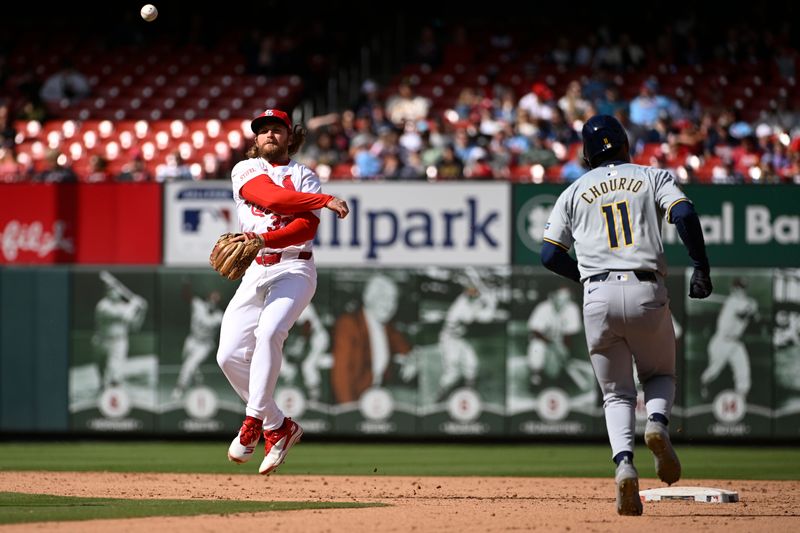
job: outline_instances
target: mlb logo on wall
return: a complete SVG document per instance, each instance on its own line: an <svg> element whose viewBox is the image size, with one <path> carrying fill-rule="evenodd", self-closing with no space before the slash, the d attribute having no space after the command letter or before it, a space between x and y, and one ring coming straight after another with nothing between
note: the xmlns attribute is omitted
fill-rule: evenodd
<svg viewBox="0 0 800 533"><path fill-rule="evenodd" d="M239 231L232 191L226 182L210 183L189 183L173 182L165 185L164 219L165 223L164 262L168 265L195 266L206 266L208 259L208 254L221 233Z"/></svg>
<svg viewBox="0 0 800 533"><path fill-rule="evenodd" d="M210 208L188 208L183 211L183 217L182 230L186 233L196 233L204 231L202 225L210 223L214 225L223 224L227 227L232 223L232 210L224 207L212 207Z"/></svg>

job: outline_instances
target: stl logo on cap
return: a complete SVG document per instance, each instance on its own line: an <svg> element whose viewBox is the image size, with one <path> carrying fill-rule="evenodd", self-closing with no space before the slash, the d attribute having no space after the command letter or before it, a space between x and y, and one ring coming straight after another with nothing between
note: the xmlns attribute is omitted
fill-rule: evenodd
<svg viewBox="0 0 800 533"><path fill-rule="evenodd" d="M277 121L284 125L290 130L292 129L291 121L287 113L278 109L267 109L260 115L251 122L251 130L257 135L266 122Z"/></svg>

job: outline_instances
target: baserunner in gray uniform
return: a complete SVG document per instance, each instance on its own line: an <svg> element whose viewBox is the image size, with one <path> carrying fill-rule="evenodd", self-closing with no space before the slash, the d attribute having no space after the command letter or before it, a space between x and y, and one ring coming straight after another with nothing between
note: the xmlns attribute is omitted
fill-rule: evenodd
<svg viewBox="0 0 800 533"><path fill-rule="evenodd" d="M670 440L667 427L675 394L675 337L664 279L667 273L661 234L662 219L674 224L696 267L690 282L689 297L705 299L712 291L709 266L699 219L691 203L677 186L671 174L665 170L631 163L627 136L619 121L607 115L597 115L588 120L582 129L584 158L591 169L559 196L545 228L541 262L550 270L584 285L583 315L587 342L593 368L604 397L604 410L613 459L616 465L617 512L624 515L641 515L642 507L638 492L638 474L633 464L636 392L633 374L634 359L644 391L648 420L645 431L645 442L654 455L659 478L670 485L680 478L681 466ZM566 253L574 245L577 262Z"/></svg>

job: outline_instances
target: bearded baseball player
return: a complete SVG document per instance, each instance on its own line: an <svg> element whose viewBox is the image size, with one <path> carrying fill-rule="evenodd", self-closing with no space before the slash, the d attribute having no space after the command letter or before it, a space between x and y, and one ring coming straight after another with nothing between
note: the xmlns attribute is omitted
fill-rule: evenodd
<svg viewBox="0 0 800 533"><path fill-rule="evenodd" d="M251 459L262 434L265 440L265 456L259 468L261 474L269 474L284 461L289 449L298 442L304 431L300 426L281 412L273 398L282 360L283 345L291 327L311 300L316 288L317 276L311 246L319 223L320 208L327 207L343 219L349 212L346 201L321 193L320 179L313 171L289 158L298 151L305 138L305 130L298 125L294 126L286 112L278 109L268 109L252 121L251 128L255 136L255 143L247 152L248 159L240 162L233 168L231 176L240 229L247 239L260 239L262 247L242 278L241 284L225 310L221 326L217 362L233 388L246 404L246 418L228 450L230 461L244 463Z"/></svg>
<svg viewBox="0 0 800 533"><path fill-rule="evenodd" d="M662 481L671 484L679 480L682 468L669 438L668 424L675 393L675 339L665 280L667 269L661 236L662 219L675 225L694 265L689 290L690 298L707 298L713 289L700 221L691 203L678 187L668 170L631 164L628 138L621 124L610 115L597 115L587 120L582 130L584 160L591 169L559 195L545 228L541 259L545 267L584 286L583 312L586 338L594 372L604 396L604 410L613 459L617 466L615 475L617 512L622 515L642 515L638 484L638 474L633 462L636 392L633 374L633 359L643 386L648 420L645 431L645 443L654 455L657 474ZM577 261L566 253L574 244Z"/></svg>

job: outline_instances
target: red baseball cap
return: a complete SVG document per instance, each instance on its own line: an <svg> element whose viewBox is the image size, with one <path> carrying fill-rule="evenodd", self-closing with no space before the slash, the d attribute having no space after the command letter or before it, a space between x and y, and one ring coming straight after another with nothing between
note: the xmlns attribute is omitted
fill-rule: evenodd
<svg viewBox="0 0 800 533"><path fill-rule="evenodd" d="M535 82L532 86L530 90L540 98L546 100L551 100L553 97L553 93L551 89L545 84L540 82Z"/></svg>
<svg viewBox="0 0 800 533"><path fill-rule="evenodd" d="M278 109L267 109L260 115L251 121L251 130L257 135L261 127L267 122L272 121L276 121L286 126L291 132L292 126L291 121L287 113Z"/></svg>

